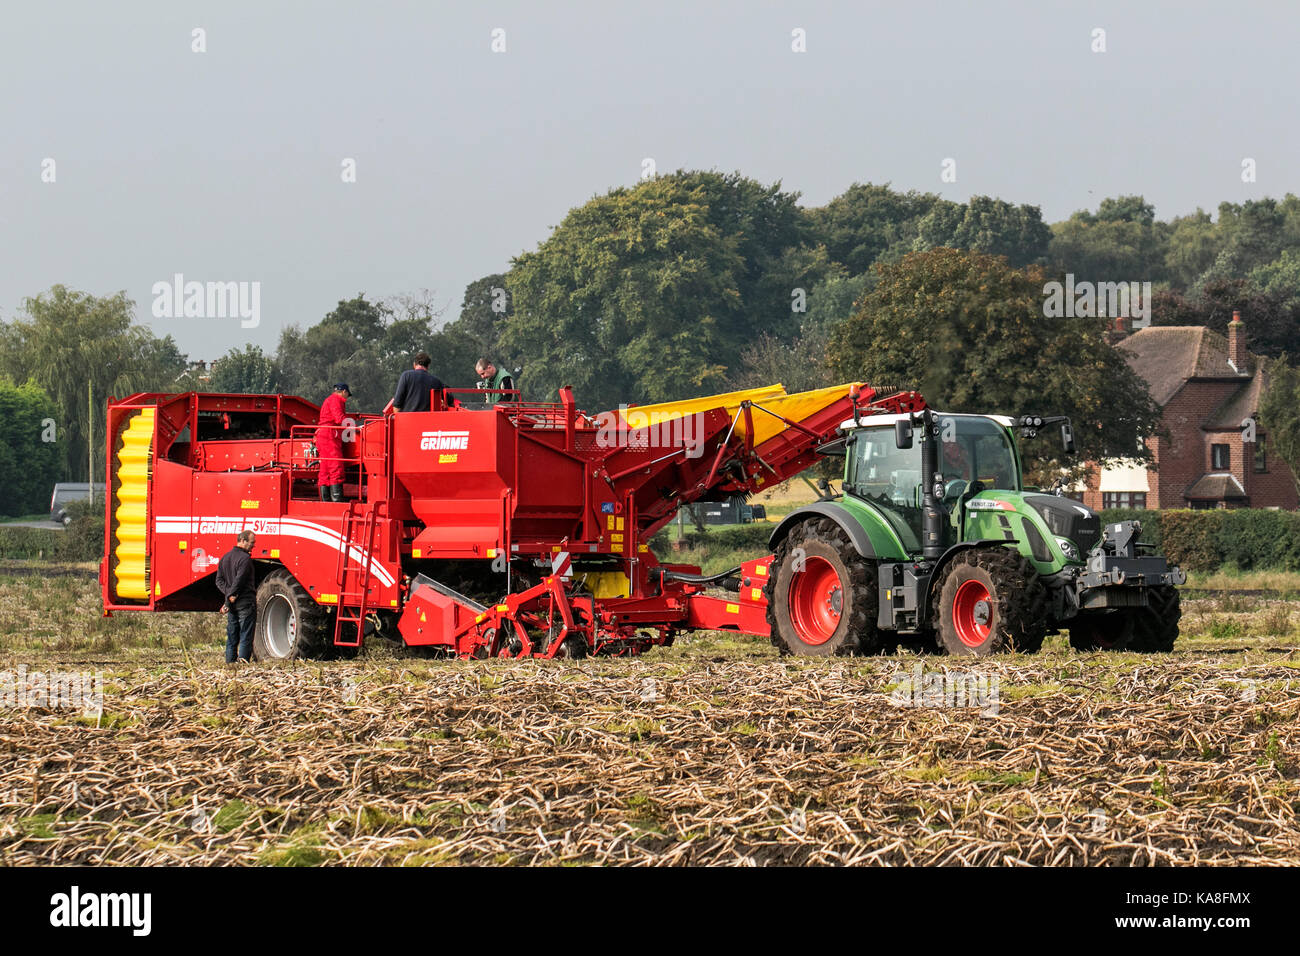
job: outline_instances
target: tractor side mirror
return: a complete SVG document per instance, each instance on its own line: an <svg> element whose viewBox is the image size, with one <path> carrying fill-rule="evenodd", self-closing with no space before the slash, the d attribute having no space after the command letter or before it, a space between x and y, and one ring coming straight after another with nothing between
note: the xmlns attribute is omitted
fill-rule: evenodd
<svg viewBox="0 0 1300 956"><path fill-rule="evenodd" d="M913 445L913 430L910 421L906 419L902 419L895 423L895 441L897 449L910 449Z"/></svg>
<svg viewBox="0 0 1300 956"><path fill-rule="evenodd" d="M1061 424L1061 434L1062 446L1065 453L1070 454L1074 453L1075 447L1073 432L1071 424L1068 421Z"/></svg>

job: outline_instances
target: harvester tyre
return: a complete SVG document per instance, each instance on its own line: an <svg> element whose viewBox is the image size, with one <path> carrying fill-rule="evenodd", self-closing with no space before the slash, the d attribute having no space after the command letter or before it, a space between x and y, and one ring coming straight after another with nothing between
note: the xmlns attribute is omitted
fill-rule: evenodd
<svg viewBox="0 0 1300 956"><path fill-rule="evenodd" d="M1004 546L970 549L957 555L946 570L937 598L935 616L940 646L951 655L983 657L1010 650L1031 653L1039 651L1046 634L1049 600L1048 589L1027 558Z"/></svg>
<svg viewBox="0 0 1300 956"><path fill-rule="evenodd" d="M766 590L768 622L773 645L784 655L823 656L878 653L883 643L877 627L878 594L875 564L859 555L846 533L833 521L824 518L807 520L795 526L776 549Z"/></svg>
<svg viewBox="0 0 1300 956"><path fill-rule="evenodd" d="M256 599L257 617L253 646L254 659L261 660L322 659L329 656L332 640L328 611L316 603L304 587L286 569L279 569L268 575L259 586Z"/></svg>

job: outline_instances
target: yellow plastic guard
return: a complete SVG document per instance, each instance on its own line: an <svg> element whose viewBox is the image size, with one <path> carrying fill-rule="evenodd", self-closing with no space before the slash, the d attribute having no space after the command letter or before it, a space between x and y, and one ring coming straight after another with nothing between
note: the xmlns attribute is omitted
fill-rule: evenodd
<svg viewBox="0 0 1300 956"><path fill-rule="evenodd" d="M757 404L787 419L798 422L810 417L835 402L847 396L854 383L847 383L841 385L758 400ZM782 421L760 410L753 410L751 414L754 427L753 445L757 446L789 428ZM744 433L745 426L743 416L737 425L737 433Z"/></svg>
<svg viewBox="0 0 1300 956"><path fill-rule="evenodd" d="M150 593L150 574L147 515L155 423L155 408L142 408L132 415L120 432L114 455L114 477L112 532L112 586L117 598L132 600L148 600Z"/></svg>
<svg viewBox="0 0 1300 956"><path fill-rule="evenodd" d="M733 417L738 414L741 402L747 400L793 421L801 421L847 395L855 382L787 395L781 384L661 404L635 407L626 410L624 417L629 428L642 428L712 409L723 409ZM778 418L756 409L751 412L755 434L752 443L757 446L786 430L788 426ZM737 434L744 434L746 428L743 416L736 422Z"/></svg>
<svg viewBox="0 0 1300 956"><path fill-rule="evenodd" d="M784 386L775 385L671 402L628 408L624 415L631 428L640 428L658 424L664 421L671 421L684 415L720 408L726 409L730 415L737 411L742 401L762 401L773 397L785 395Z"/></svg>

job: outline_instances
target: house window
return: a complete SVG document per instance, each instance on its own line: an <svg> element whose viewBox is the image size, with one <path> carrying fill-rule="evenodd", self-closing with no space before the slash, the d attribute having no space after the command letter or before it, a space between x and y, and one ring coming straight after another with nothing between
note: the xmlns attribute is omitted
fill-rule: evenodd
<svg viewBox="0 0 1300 956"><path fill-rule="evenodd" d="M1103 509L1117 508L1132 509L1146 509L1146 492L1103 492Z"/></svg>
<svg viewBox="0 0 1300 956"><path fill-rule="evenodd" d="M1215 444L1211 446L1211 469L1215 471L1225 471L1229 469L1230 465L1230 453L1229 446L1225 444Z"/></svg>
<svg viewBox="0 0 1300 956"><path fill-rule="evenodd" d="M1254 445L1254 472L1259 473L1263 473L1267 472L1267 467L1265 441L1263 437L1257 435Z"/></svg>

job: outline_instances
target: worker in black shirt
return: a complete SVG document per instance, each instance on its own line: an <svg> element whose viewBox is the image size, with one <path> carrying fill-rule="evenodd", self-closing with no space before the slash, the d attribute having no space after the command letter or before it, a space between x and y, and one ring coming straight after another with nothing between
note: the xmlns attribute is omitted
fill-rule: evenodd
<svg viewBox="0 0 1300 956"><path fill-rule="evenodd" d="M216 585L223 598L221 612L227 614L227 630L226 663L236 661L236 648L239 661L248 662L251 658L256 616L256 598L253 561L249 555L255 543L255 534L246 528L238 534L235 546L219 560L216 576Z"/></svg>
<svg viewBox="0 0 1300 956"><path fill-rule="evenodd" d="M442 396L445 385L428 371L431 359L426 352L421 351L415 356L413 368L401 374L392 403L393 410L399 412L428 412L431 406L430 391L436 389Z"/></svg>

